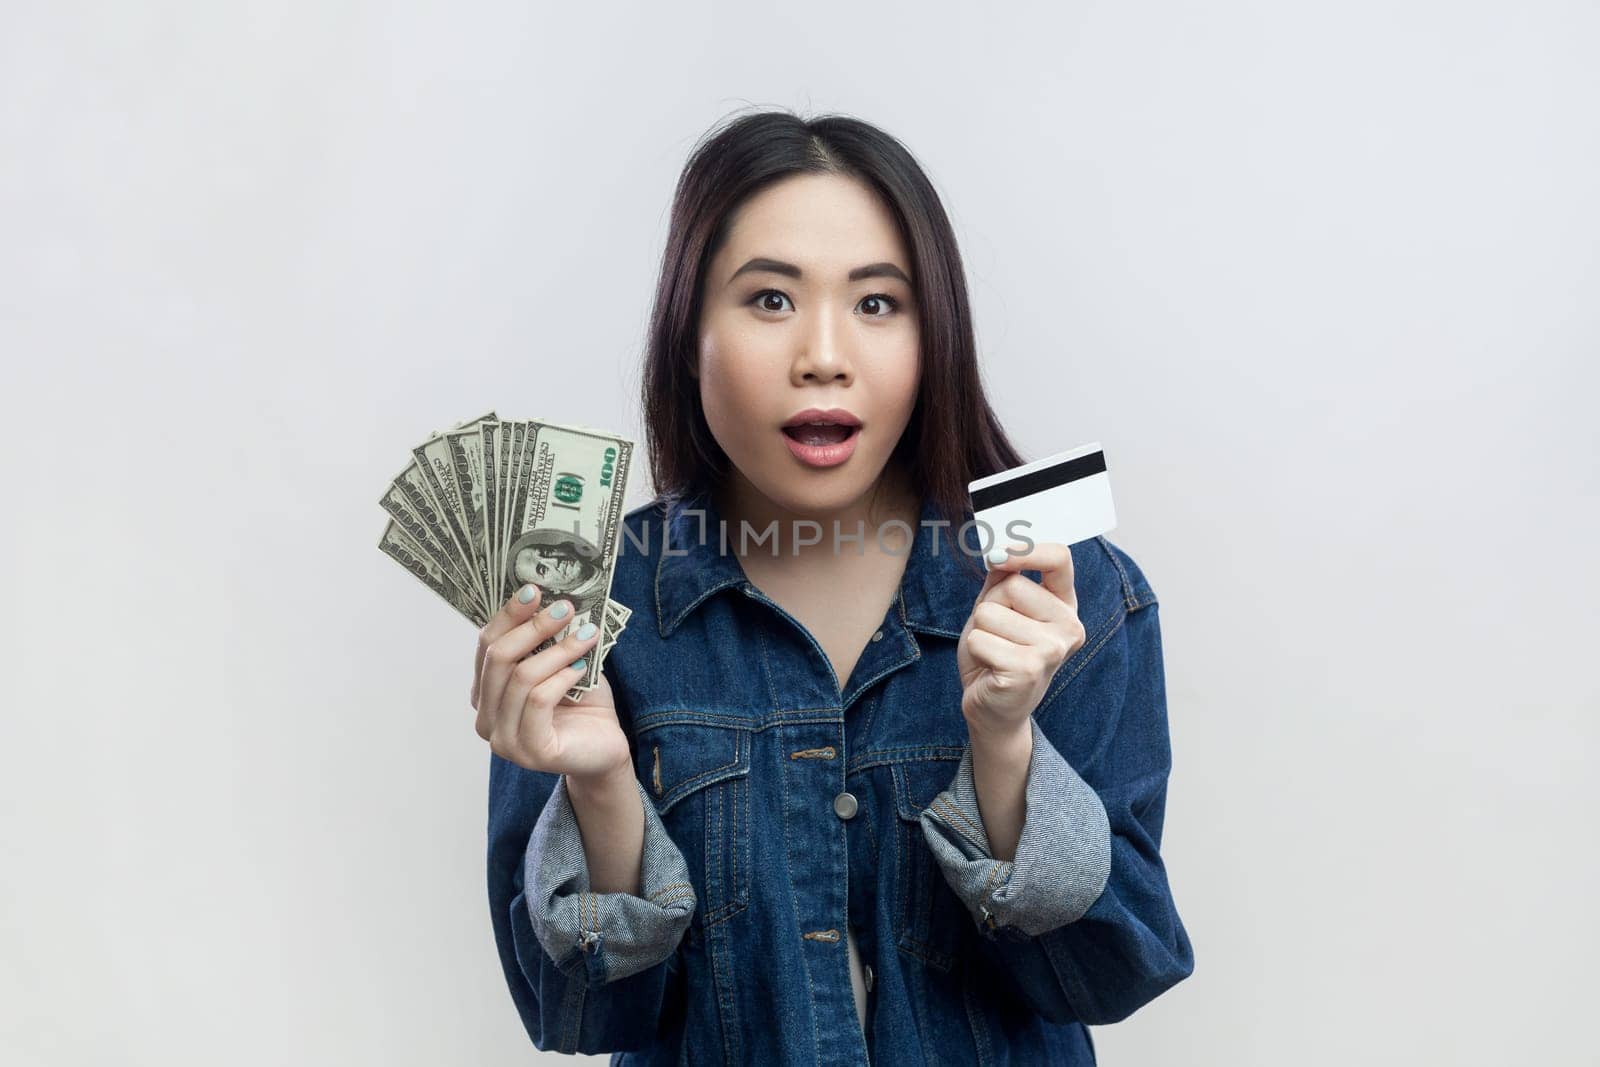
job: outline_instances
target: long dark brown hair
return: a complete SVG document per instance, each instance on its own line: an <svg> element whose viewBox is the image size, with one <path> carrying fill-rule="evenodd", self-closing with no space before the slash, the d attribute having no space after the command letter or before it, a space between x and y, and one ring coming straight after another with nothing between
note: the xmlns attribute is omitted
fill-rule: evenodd
<svg viewBox="0 0 1600 1067"><path fill-rule="evenodd" d="M859 119L833 114L806 120L782 109L733 116L712 129L695 146L677 184L649 329L642 384L644 426L654 487L661 497L682 497L723 484L729 461L707 427L694 374L704 272L726 238L735 212L748 198L777 181L797 174L830 173L859 179L877 192L895 219L910 256L920 339L919 393L912 416L891 457L907 471L919 496L932 501L943 519L958 525L969 506L967 482L1024 462L1004 432L982 389L964 270L955 236L939 197L919 163L896 138Z"/></svg>

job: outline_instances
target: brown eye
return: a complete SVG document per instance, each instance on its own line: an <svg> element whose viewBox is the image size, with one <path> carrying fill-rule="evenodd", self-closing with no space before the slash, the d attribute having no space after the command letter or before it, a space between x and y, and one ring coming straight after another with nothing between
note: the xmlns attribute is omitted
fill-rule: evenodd
<svg viewBox="0 0 1600 1067"><path fill-rule="evenodd" d="M774 313L783 311L788 299L783 293L775 290L764 290L755 294L752 300L761 310ZM777 301L775 306L773 300Z"/></svg>
<svg viewBox="0 0 1600 1067"><path fill-rule="evenodd" d="M866 308L866 312L869 317L886 317L898 309L899 305L895 299L887 294L870 294L862 299L858 306Z"/></svg>

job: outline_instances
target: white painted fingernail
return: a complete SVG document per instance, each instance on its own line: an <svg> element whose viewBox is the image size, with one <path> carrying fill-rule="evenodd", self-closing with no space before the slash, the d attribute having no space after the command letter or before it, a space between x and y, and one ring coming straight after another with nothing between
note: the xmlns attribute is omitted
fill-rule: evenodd
<svg viewBox="0 0 1600 1067"><path fill-rule="evenodd" d="M1002 546L997 545L988 552L986 559L990 565L997 565L1004 564L1009 557L1006 549Z"/></svg>
<svg viewBox="0 0 1600 1067"><path fill-rule="evenodd" d="M531 602L535 595L535 588L530 584L521 587L517 593L517 599L523 604L527 604Z"/></svg>
<svg viewBox="0 0 1600 1067"><path fill-rule="evenodd" d="M581 641L590 639L597 631L596 625L591 621L586 621L580 626L576 632L576 638Z"/></svg>
<svg viewBox="0 0 1600 1067"><path fill-rule="evenodd" d="M570 606L566 601L560 601L549 610L550 617L558 620L564 618L568 613Z"/></svg>

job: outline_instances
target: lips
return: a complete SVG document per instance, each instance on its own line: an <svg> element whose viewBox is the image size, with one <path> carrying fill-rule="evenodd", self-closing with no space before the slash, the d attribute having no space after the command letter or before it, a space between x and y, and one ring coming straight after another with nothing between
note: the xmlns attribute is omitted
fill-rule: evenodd
<svg viewBox="0 0 1600 1067"><path fill-rule="evenodd" d="M781 428L792 435L796 433L810 434L822 431L830 434L825 443L834 443L849 436L848 431L861 427L861 420L848 410L841 408L818 409L809 408L792 415Z"/></svg>
<svg viewBox="0 0 1600 1067"><path fill-rule="evenodd" d="M820 409L812 408L795 414L781 428L791 453L805 465L817 468L835 467L848 459L853 452L861 429L861 421L852 413L842 408Z"/></svg>
<svg viewBox="0 0 1600 1067"><path fill-rule="evenodd" d="M803 444L815 446L831 445L841 443L857 431L855 427L834 423L806 423L801 425L783 427L783 432L792 439Z"/></svg>

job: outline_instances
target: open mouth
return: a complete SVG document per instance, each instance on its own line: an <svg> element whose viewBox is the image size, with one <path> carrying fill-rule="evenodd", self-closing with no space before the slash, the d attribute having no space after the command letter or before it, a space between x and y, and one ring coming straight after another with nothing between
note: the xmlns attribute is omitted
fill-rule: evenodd
<svg viewBox="0 0 1600 1067"><path fill-rule="evenodd" d="M842 425L835 423L806 423L793 426L784 427L783 432L791 439L801 444L816 447L840 444L847 440L858 431L859 427Z"/></svg>

